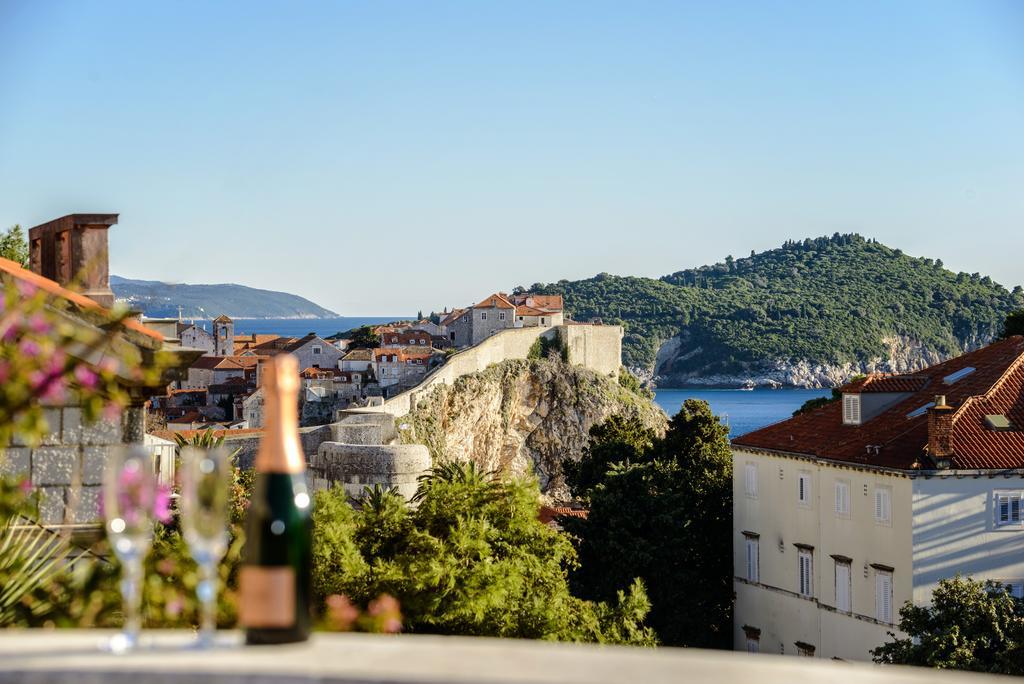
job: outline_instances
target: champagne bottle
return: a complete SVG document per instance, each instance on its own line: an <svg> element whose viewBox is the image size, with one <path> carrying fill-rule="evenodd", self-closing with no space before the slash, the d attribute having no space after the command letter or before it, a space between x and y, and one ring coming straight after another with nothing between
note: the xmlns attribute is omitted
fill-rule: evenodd
<svg viewBox="0 0 1024 684"><path fill-rule="evenodd" d="M263 377L265 431L255 459L256 478L246 522L246 537L239 577L239 618L246 631L246 640L250 645L294 642L308 639L311 626L311 545L312 537L311 500L305 476L305 460L298 434L297 402L300 379L296 360L290 354L280 354L267 362Z"/></svg>

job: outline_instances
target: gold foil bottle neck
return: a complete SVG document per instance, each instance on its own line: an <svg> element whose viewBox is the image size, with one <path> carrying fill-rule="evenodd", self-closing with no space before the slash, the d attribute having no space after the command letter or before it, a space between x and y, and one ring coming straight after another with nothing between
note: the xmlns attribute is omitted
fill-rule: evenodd
<svg viewBox="0 0 1024 684"><path fill-rule="evenodd" d="M258 472L281 473L299 473L305 471L305 458L298 435L298 391L300 382L297 360L289 354L281 354L268 360L264 366L262 389L264 396L264 432L255 461L255 468Z"/></svg>

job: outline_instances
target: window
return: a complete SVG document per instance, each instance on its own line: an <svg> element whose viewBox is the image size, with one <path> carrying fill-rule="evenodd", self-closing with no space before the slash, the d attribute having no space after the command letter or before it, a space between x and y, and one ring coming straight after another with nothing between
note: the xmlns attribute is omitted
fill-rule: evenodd
<svg viewBox="0 0 1024 684"><path fill-rule="evenodd" d="M758 489L757 474L757 465L754 463L746 463L744 471L745 473L745 495L751 498L757 498Z"/></svg>
<svg viewBox="0 0 1024 684"><path fill-rule="evenodd" d="M421 345L425 345L426 343L426 342L425 338L420 338L419 343Z"/></svg>
<svg viewBox="0 0 1024 684"><path fill-rule="evenodd" d="M505 319L505 312L499 312L499 319L500 321L504 321Z"/></svg>
<svg viewBox="0 0 1024 684"><path fill-rule="evenodd" d="M759 637L747 635L746 640L746 649L748 653L759 653Z"/></svg>
<svg viewBox="0 0 1024 684"><path fill-rule="evenodd" d="M888 624L892 624L892 595L893 591L892 576L892 572L880 570L876 570L876 619L881 622Z"/></svg>
<svg viewBox="0 0 1024 684"><path fill-rule="evenodd" d="M798 656L805 657L814 657L815 651L815 646L802 642L794 642L797 648L797 652Z"/></svg>
<svg viewBox="0 0 1024 684"><path fill-rule="evenodd" d="M993 493L995 520L996 527L1015 526L1022 526L1021 510L1022 492L1018 491L997 491Z"/></svg>
<svg viewBox="0 0 1024 684"><path fill-rule="evenodd" d="M811 473L801 472L798 477L798 501L801 506L811 506Z"/></svg>
<svg viewBox="0 0 1024 684"><path fill-rule="evenodd" d="M487 318L487 313L485 312L481 312L480 319L481 320L486 320Z"/></svg>
<svg viewBox="0 0 1024 684"><path fill-rule="evenodd" d="M540 321L540 325L542 325L542 326L546 324L545 318L541 316Z"/></svg>
<svg viewBox="0 0 1024 684"><path fill-rule="evenodd" d="M891 489L887 487L876 487L874 495L874 516L877 524L887 525L891 524Z"/></svg>
<svg viewBox="0 0 1024 684"><path fill-rule="evenodd" d="M852 585L851 560L836 558L835 565L835 608L840 611L849 612L852 610Z"/></svg>
<svg viewBox="0 0 1024 684"><path fill-rule="evenodd" d="M843 423L849 425L859 425L861 422L861 398L859 394L843 394Z"/></svg>
<svg viewBox="0 0 1024 684"><path fill-rule="evenodd" d="M812 550L800 548L798 552L799 593L803 596L808 597L813 597L813 585L812 578L813 564L812 562L813 554Z"/></svg>
<svg viewBox="0 0 1024 684"><path fill-rule="evenodd" d="M746 572L746 579L751 582L759 582L759 539L756 535L750 534L745 534Z"/></svg>
<svg viewBox="0 0 1024 684"><path fill-rule="evenodd" d="M313 346L312 349L312 354L316 355L320 355L322 352L322 347L320 346Z"/></svg>
<svg viewBox="0 0 1024 684"><path fill-rule="evenodd" d="M976 369L973 367L966 367L944 377L942 382L947 385L951 385L955 383L959 380L973 373Z"/></svg>
<svg viewBox="0 0 1024 684"><path fill-rule="evenodd" d="M849 517L850 513L850 486L848 482L839 480L835 484L835 512L837 516L844 517Z"/></svg>
<svg viewBox="0 0 1024 684"><path fill-rule="evenodd" d="M929 402L912 411L907 414L907 419L911 419L925 415L929 409L936 405L934 402Z"/></svg>

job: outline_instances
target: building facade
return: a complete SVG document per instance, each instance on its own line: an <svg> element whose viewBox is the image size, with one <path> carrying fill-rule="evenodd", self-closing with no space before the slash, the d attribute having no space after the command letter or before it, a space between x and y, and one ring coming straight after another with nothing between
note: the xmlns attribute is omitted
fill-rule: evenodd
<svg viewBox="0 0 1024 684"><path fill-rule="evenodd" d="M733 440L734 490L734 647L743 650L869 661L870 650L888 641L887 632L898 632L899 609L905 602L926 606L939 581L959 573L1004 582L1019 596L1024 586L1024 521L1020 504L1024 491L1024 338L1016 336L912 375L872 376L843 387L843 399Z"/></svg>

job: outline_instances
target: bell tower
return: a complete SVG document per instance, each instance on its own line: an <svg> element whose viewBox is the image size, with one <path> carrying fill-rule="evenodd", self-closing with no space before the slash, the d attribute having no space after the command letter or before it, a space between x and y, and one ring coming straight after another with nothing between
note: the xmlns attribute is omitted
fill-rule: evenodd
<svg viewBox="0 0 1024 684"><path fill-rule="evenodd" d="M234 355L234 330L232 318L222 315L212 321L214 338L214 356L229 356Z"/></svg>

